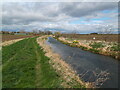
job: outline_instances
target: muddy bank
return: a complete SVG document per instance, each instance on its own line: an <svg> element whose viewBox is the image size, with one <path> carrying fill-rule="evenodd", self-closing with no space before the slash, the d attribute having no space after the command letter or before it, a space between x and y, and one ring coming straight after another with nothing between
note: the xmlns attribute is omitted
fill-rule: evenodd
<svg viewBox="0 0 120 90"><path fill-rule="evenodd" d="M39 45L43 47L43 49L46 53L45 55L49 57L50 58L50 62L49 62L60 76L62 81L62 84L61 85L65 88L75 88L73 87L84 88L93 87L92 84L93 83L86 83L81 80L77 74L76 71L73 70L69 65L70 64L68 64L63 60L62 60L60 55L53 52L51 48L47 43L46 45L46 40L48 36L44 36L37 38L37 41Z"/></svg>

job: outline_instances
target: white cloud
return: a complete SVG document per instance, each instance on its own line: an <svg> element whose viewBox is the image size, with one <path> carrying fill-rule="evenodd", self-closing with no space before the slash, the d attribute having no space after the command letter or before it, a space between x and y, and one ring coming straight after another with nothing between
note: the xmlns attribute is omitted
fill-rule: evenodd
<svg viewBox="0 0 120 90"><path fill-rule="evenodd" d="M76 31L83 32L89 32L96 31L98 27L109 24L115 26L113 27L117 27L117 12L110 13L102 13L103 10L108 10L112 11L116 10L117 11L117 3L97 3L93 2L89 3L67 3L59 2L61 3L55 2L44 2L38 3L32 2L22 3L10 2L8 3L3 3L3 9L2 13L3 21L3 29L24 29L28 30L37 29L43 29L41 30L50 29L50 30L54 29L69 32L76 30ZM76 20L80 20L78 19L83 18L85 19L81 22L85 22L87 24L72 24L69 22ZM108 17L112 19L108 20L102 20L96 21L90 19L99 18L104 18L102 17Z"/></svg>
<svg viewBox="0 0 120 90"><path fill-rule="evenodd" d="M1 0L1 2L119 2L119 0Z"/></svg>

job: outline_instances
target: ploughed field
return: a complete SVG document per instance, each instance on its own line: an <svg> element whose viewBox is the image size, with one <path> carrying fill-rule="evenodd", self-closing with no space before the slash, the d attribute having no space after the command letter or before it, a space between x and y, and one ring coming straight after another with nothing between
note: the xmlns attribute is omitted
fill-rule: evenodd
<svg viewBox="0 0 120 90"><path fill-rule="evenodd" d="M37 44L35 36L34 38L27 38L15 43L8 46L3 46L2 51L2 87L5 88L52 88L61 87L60 83L60 79L59 76L52 67L49 63L49 58L44 55L45 54L40 46Z"/></svg>
<svg viewBox="0 0 120 90"><path fill-rule="evenodd" d="M93 39L95 36L95 40L105 41L110 42L119 42L120 44L120 40L118 39L120 36L120 34L62 34L63 37L71 38L83 40L93 40Z"/></svg>
<svg viewBox="0 0 120 90"><path fill-rule="evenodd" d="M33 37L33 35L12 35L6 34L2 34L2 42L11 40L24 38Z"/></svg>

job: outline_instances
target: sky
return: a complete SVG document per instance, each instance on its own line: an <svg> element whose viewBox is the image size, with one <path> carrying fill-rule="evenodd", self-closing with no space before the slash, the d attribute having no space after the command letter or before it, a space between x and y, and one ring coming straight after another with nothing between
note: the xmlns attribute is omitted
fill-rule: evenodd
<svg viewBox="0 0 120 90"><path fill-rule="evenodd" d="M2 16L2 23L0 27L2 27L2 30L17 31L22 29L28 31L37 30L46 31L48 30L54 32L58 31L64 33L73 33L73 32L85 34L90 33L103 31L106 29L111 29L113 33L117 33L118 31L118 3L116 2L11 2L4 0L7 2L2 2L2 11L0 12Z"/></svg>

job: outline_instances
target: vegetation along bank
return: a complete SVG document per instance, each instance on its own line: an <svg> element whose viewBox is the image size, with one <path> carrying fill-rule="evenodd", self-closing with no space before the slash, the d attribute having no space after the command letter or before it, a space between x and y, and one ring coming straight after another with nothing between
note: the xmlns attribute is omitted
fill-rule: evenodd
<svg viewBox="0 0 120 90"><path fill-rule="evenodd" d="M55 38L61 42L72 47L76 47L80 48L84 50L90 51L94 53L105 55L110 56L119 60L120 60L120 44L117 42L112 42L100 41L96 40L98 41L92 40L85 40L75 39L69 38L65 37L67 38L63 37L53 37Z"/></svg>
<svg viewBox="0 0 120 90"><path fill-rule="evenodd" d="M3 88L86 88L91 86L89 85L91 84L82 82L75 72L70 68L68 64L67 64L62 60L60 59L59 55L55 54L52 53L50 47L49 47L44 43L46 38L48 37L44 36L39 38L33 37L35 38L27 38L14 43L9 45L5 46L2 47L2 85ZM36 40L37 39L37 42Z"/></svg>

